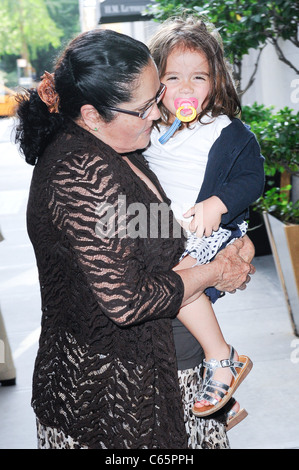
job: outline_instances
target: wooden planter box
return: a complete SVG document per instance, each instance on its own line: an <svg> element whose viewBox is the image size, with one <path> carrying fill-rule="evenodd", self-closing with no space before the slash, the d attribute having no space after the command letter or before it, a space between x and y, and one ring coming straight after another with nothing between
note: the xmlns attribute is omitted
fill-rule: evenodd
<svg viewBox="0 0 299 470"><path fill-rule="evenodd" d="M287 225L271 215L263 211L263 215L277 271L284 294L293 330L295 335L299 337L299 225Z"/></svg>

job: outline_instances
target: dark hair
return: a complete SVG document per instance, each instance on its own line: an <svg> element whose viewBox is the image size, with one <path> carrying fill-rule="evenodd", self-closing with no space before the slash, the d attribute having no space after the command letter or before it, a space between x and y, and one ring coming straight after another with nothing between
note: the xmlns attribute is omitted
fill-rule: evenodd
<svg viewBox="0 0 299 470"><path fill-rule="evenodd" d="M151 53L158 68L160 79L164 74L166 69L167 59L171 52L177 47L194 51L199 51L205 55L209 63L211 88L209 93L203 104L203 110L198 116L198 121L209 112L214 118L221 114L225 114L232 118L239 114L241 110L241 105L234 84L231 74L231 67L224 58L222 42L220 35L214 26L192 15L185 18L170 18L163 23L151 39L148 45ZM170 114L163 104L160 109L163 121L169 125Z"/></svg>
<svg viewBox="0 0 299 470"><path fill-rule="evenodd" d="M134 87L143 68L147 66L151 57L148 49L143 43L125 35L109 30L96 29L81 34L71 41L57 62L54 72L55 88L59 96L59 113L50 113L46 105L40 98L36 89L29 90L23 96L19 96L19 103L17 114L19 121L16 131L16 142L20 143L21 150L25 156L27 163L34 165L55 134L62 128L66 118L75 119L79 117L81 107L86 104L91 104L106 122L111 122L115 117L115 113L104 106L116 106L120 103L130 101Z"/></svg>

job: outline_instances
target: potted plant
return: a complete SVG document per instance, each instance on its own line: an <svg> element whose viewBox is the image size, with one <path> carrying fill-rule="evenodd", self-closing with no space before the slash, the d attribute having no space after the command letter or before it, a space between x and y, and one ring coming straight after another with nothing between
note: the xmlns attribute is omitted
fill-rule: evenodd
<svg viewBox="0 0 299 470"><path fill-rule="evenodd" d="M267 181L265 192L253 207L257 212L262 213L276 267L284 293L293 328L295 334L299 337L299 207L298 192L294 191L299 174L299 138L298 121L299 113L295 114L288 107L274 113L272 108L268 108L255 104L249 109L245 109L245 120L249 123L261 146L262 153L265 158L265 170Z"/></svg>
<svg viewBox="0 0 299 470"><path fill-rule="evenodd" d="M289 200L291 185L289 185L284 188L273 188L267 191L263 197L256 203L256 209L262 211L273 255L277 271L285 297L293 329L295 335L299 336L299 199L295 203Z"/></svg>

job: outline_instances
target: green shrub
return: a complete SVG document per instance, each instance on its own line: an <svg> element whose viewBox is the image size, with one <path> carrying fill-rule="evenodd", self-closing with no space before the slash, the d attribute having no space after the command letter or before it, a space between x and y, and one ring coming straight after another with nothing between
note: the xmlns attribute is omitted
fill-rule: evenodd
<svg viewBox="0 0 299 470"><path fill-rule="evenodd" d="M282 173L286 171L291 174L294 173L299 173L299 112L295 115L292 109L285 107L274 114L273 107L267 107L255 103L251 106L242 106L242 120L251 126L251 129L255 134L260 144L262 153L265 158L265 174L272 177L276 172Z"/></svg>

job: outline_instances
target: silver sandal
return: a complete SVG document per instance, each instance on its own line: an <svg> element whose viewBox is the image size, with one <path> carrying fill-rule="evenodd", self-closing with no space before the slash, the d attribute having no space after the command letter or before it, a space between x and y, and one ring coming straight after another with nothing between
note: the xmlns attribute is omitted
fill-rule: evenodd
<svg viewBox="0 0 299 470"><path fill-rule="evenodd" d="M229 359L224 359L220 361L213 359L209 361L203 361L203 366L206 370L206 372L200 393L196 401L206 400L211 404L199 408L194 405L192 409L193 414L198 417L205 417L210 415L221 409L226 404L249 373L253 366L252 362L248 356L240 356L236 362L234 359L235 349L230 345L230 355ZM233 375L232 383L229 386L221 382L213 380L215 372L219 367L228 367ZM214 398L211 394L215 395L221 400Z"/></svg>

